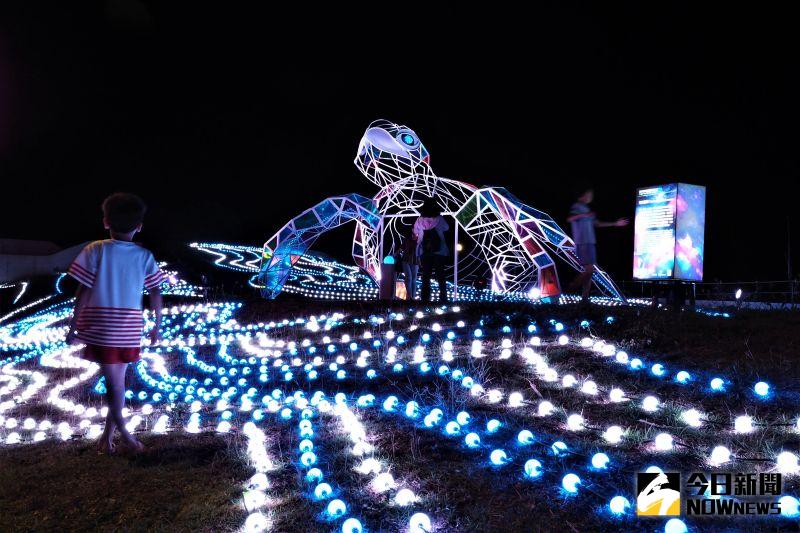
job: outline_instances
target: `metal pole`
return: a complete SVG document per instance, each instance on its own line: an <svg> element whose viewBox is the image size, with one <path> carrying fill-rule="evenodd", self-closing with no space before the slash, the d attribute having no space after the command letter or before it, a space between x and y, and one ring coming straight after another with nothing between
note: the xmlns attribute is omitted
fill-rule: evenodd
<svg viewBox="0 0 800 533"><path fill-rule="evenodd" d="M453 293L453 299L455 302L458 298L458 243L459 227L456 221L454 232L454 284Z"/></svg>

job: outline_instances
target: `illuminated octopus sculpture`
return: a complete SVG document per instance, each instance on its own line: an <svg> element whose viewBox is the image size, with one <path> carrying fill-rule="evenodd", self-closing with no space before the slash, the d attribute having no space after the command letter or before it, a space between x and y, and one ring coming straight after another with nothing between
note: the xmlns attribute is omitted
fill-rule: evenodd
<svg viewBox="0 0 800 533"><path fill-rule="evenodd" d="M293 266L321 234L351 221L356 223L352 254L357 265L365 270L376 282L380 279L380 259L397 249L408 225L413 224L425 199L436 198L443 214L453 216L459 231L465 234L473 245L456 259L461 280L479 278L488 266L492 290L498 294L523 293L535 298L551 298L559 295L561 291L553 253L579 272L583 270L575 251L575 244L549 215L524 204L502 187L479 187L466 183L436 176L430 166L430 154L412 129L385 120L377 120L370 124L360 142L354 164L369 180L382 189L372 198L351 194L328 198L291 220L264 244L261 273L262 295L273 300L281 291ZM621 300L625 298L608 275L598 267L592 276L595 284L603 293Z"/></svg>

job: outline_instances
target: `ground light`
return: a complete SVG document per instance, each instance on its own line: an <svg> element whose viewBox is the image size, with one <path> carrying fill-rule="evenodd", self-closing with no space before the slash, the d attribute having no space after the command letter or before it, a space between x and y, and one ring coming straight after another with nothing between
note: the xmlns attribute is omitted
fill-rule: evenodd
<svg viewBox="0 0 800 533"><path fill-rule="evenodd" d="M628 499L622 496L615 496L610 500L609 505L610 512L617 515L624 514L631 504Z"/></svg>
<svg viewBox="0 0 800 533"><path fill-rule="evenodd" d="M569 493L576 493L578 489L578 486L581 482L580 478L574 473L569 473L563 477L562 481L562 485L563 489Z"/></svg>

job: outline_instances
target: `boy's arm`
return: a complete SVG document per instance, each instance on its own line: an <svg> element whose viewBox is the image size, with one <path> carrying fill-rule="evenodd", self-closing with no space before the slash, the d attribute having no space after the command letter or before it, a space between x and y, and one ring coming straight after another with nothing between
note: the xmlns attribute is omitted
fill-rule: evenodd
<svg viewBox="0 0 800 533"><path fill-rule="evenodd" d="M80 283L76 292L76 299L73 311L73 315L70 323L69 330L66 336L65 340L68 344L72 344L76 338L76 324L81 310L86 304L91 289Z"/></svg>
<svg viewBox="0 0 800 533"><path fill-rule="evenodd" d="M591 212L572 214L567 217L567 221L571 223L571 222L582 219L583 218L591 217L595 216L594 212L589 211Z"/></svg>
<svg viewBox="0 0 800 533"><path fill-rule="evenodd" d="M159 340L160 336L159 330L160 330L162 315L163 299L159 287L155 287L148 291L151 310L153 314L154 325L149 335L152 344L155 344Z"/></svg>
<svg viewBox="0 0 800 533"><path fill-rule="evenodd" d="M594 225L601 228L606 227L622 227L627 226L629 222L627 218L621 218L614 222L595 221Z"/></svg>

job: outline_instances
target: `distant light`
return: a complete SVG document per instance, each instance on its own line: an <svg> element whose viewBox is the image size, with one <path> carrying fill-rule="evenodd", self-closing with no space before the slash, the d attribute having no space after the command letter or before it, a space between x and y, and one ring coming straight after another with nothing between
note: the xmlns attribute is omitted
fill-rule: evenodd
<svg viewBox="0 0 800 533"><path fill-rule="evenodd" d="M530 299L535 300L539 299L541 296L541 291L538 287L534 287L529 291L528 295Z"/></svg>
<svg viewBox="0 0 800 533"><path fill-rule="evenodd" d="M568 417L567 422L567 428L573 431L578 431L583 428L584 420L582 416L578 414L573 414Z"/></svg>
<svg viewBox="0 0 800 533"><path fill-rule="evenodd" d="M738 300L741 298L742 294L742 289L740 288L736 290L735 294L735 298Z"/></svg>
<svg viewBox="0 0 800 533"><path fill-rule="evenodd" d="M711 455L709 459L709 463L714 466L718 466L722 464L727 463L730 459L731 453L729 449L723 446L716 446L712 451Z"/></svg>
<svg viewBox="0 0 800 533"><path fill-rule="evenodd" d="M672 450L673 446L673 438L670 434L666 433L659 433L655 438L655 446L657 450L662 451L667 451Z"/></svg>
<svg viewBox="0 0 800 533"><path fill-rule="evenodd" d="M407 506L416 501L417 497L412 490L405 488L397 492L395 496L395 501L398 505L403 506Z"/></svg>
<svg viewBox="0 0 800 533"><path fill-rule="evenodd" d="M659 405L659 401L656 397L652 396L648 396L643 399L641 406L643 410L647 412L654 412L658 409Z"/></svg>
<svg viewBox="0 0 800 533"><path fill-rule="evenodd" d="M734 422L734 431L741 434L753 432L752 418L746 415L742 415L737 417Z"/></svg>
<svg viewBox="0 0 800 533"><path fill-rule="evenodd" d="M523 445L527 445L533 443L535 440L534 436L531 431L527 430L522 430L517 437L518 442Z"/></svg>
<svg viewBox="0 0 800 533"><path fill-rule="evenodd" d="M762 381L755 384L754 388L754 392L759 396L764 397L768 395L770 391L770 387L767 383Z"/></svg>
<svg viewBox="0 0 800 533"><path fill-rule="evenodd" d="M504 464L508 462L508 457L505 451L500 449L496 449L491 452L490 456L490 460L493 465L499 466Z"/></svg>
<svg viewBox="0 0 800 533"><path fill-rule="evenodd" d="M395 263L395 260L393 256L389 255L383 259L383 264L392 265L396 264Z"/></svg>
<svg viewBox="0 0 800 533"><path fill-rule="evenodd" d="M463 251L463 247L462 243L457 243L457 244L456 248L458 252Z"/></svg>
<svg viewBox="0 0 800 533"><path fill-rule="evenodd" d="M328 505L326 509L327 514L332 517L337 518L344 515L347 510L346 504L342 500L338 499L333 499Z"/></svg>
<svg viewBox="0 0 800 533"><path fill-rule="evenodd" d="M567 492L572 493L576 493L578 489L578 486L581 482L580 478L574 473L568 473L562 480L562 486Z"/></svg>
<svg viewBox="0 0 800 533"><path fill-rule="evenodd" d="M789 495L785 495L778 499L782 515L790 518L800 516L800 503L797 498Z"/></svg>
<svg viewBox="0 0 800 533"><path fill-rule="evenodd" d="M620 442L624 433L623 429L619 426L611 426L606 429L603 435L606 441L611 444L616 444Z"/></svg>
<svg viewBox="0 0 800 533"><path fill-rule="evenodd" d="M788 451L784 451L779 454L776 459L777 468L781 473L788 474L793 474L800 471L800 466L798 463L798 456Z"/></svg>
<svg viewBox="0 0 800 533"><path fill-rule="evenodd" d="M357 519L352 517L345 520L342 526L342 533L361 533L363 528L361 522Z"/></svg>
<svg viewBox="0 0 800 533"><path fill-rule="evenodd" d="M415 513L411 518L409 524L409 533L426 533L431 531L431 523L430 519L427 514L421 513Z"/></svg>
<svg viewBox="0 0 800 533"><path fill-rule="evenodd" d="M524 469L525 473L527 477L534 478L540 476L542 471L542 467L541 462L535 459L531 459L525 462Z"/></svg>
<svg viewBox="0 0 800 533"><path fill-rule="evenodd" d="M684 522L677 518L672 518L666 522L664 529L664 533L687 533L688 529Z"/></svg>
<svg viewBox="0 0 800 533"><path fill-rule="evenodd" d="M592 466L597 469L605 469L609 465L610 459L608 455L602 452L594 454L591 460Z"/></svg>
<svg viewBox="0 0 800 533"><path fill-rule="evenodd" d="M614 496L609 503L609 509L613 514L618 515L625 513L626 509L630 507L630 503L628 499L622 496Z"/></svg>

